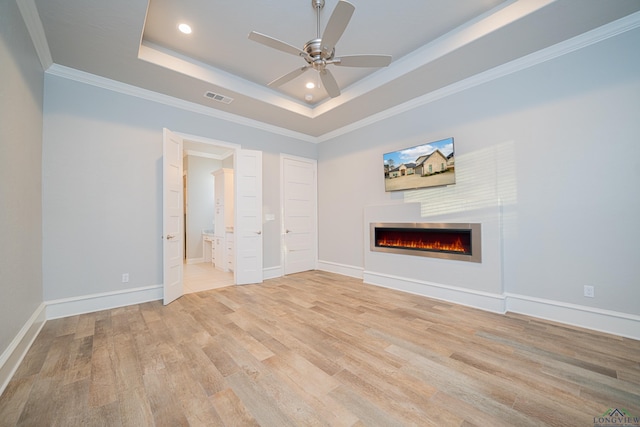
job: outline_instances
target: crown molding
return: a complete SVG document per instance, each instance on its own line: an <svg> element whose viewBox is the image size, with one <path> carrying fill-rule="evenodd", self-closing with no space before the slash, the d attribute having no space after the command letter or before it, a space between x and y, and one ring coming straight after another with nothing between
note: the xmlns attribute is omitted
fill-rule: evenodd
<svg viewBox="0 0 640 427"><path fill-rule="evenodd" d="M634 29L640 27L640 11L623 18L557 44L504 64L406 102L343 127L334 130L318 137L319 143L329 140L375 123L395 116L463 91L534 66L581 49Z"/></svg>
<svg viewBox="0 0 640 427"><path fill-rule="evenodd" d="M307 142L318 143L317 138L312 136L280 127L208 107L156 92L89 73L54 63L46 70L47 74L71 80L143 99L188 111L216 118L241 125L296 139Z"/></svg>
<svg viewBox="0 0 640 427"><path fill-rule="evenodd" d="M16 0L16 2L33 43L38 57L42 66L45 71L53 64L52 56L48 44L43 26L36 6L34 0Z"/></svg>
<svg viewBox="0 0 640 427"><path fill-rule="evenodd" d="M46 73L128 95L137 97L184 110L194 112L249 127L311 143L321 143L425 105L474 87L523 70L640 27L640 11L573 38L463 80L350 124L316 137L222 111L109 79L60 65L54 64L47 68ZM33 4L33 0L18 0L19 3L29 3Z"/></svg>

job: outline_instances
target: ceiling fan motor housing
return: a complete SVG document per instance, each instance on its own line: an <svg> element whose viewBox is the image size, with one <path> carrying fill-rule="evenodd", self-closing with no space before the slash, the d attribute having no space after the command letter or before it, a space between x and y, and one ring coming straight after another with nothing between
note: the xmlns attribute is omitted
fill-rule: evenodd
<svg viewBox="0 0 640 427"><path fill-rule="evenodd" d="M335 47L330 51L327 50L325 46L324 49L322 45L322 41L320 38L311 40L304 45L304 50L309 56L304 59L316 69L322 68L326 65L326 61L330 61L334 58L335 52Z"/></svg>

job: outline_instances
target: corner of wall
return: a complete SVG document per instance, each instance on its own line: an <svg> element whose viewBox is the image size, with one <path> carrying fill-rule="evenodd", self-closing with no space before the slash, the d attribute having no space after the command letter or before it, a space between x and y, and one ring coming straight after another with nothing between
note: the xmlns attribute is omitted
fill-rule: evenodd
<svg viewBox="0 0 640 427"><path fill-rule="evenodd" d="M46 322L46 306L43 302L35 311L0 357L0 395L1 395L18 368L20 364Z"/></svg>

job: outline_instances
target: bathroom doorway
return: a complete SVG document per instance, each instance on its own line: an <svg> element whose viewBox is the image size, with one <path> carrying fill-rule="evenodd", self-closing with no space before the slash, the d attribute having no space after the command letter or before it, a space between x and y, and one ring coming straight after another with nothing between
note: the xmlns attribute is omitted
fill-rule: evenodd
<svg viewBox="0 0 640 427"><path fill-rule="evenodd" d="M232 144L218 145L197 141L192 141L185 137L183 151L184 189L184 225L185 251L183 275L184 287L184 293L199 292L234 285L235 281L233 271L223 271L212 262L211 240L214 234L215 185L214 172L223 168L233 169L235 148Z"/></svg>

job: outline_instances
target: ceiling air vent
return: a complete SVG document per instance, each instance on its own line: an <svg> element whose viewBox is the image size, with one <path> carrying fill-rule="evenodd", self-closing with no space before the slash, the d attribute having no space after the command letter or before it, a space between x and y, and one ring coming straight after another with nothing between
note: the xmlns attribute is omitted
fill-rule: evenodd
<svg viewBox="0 0 640 427"><path fill-rule="evenodd" d="M204 97L220 102L227 104L230 104L233 100L233 98L232 98L218 94L215 93L210 91L206 91L208 92L205 92Z"/></svg>

